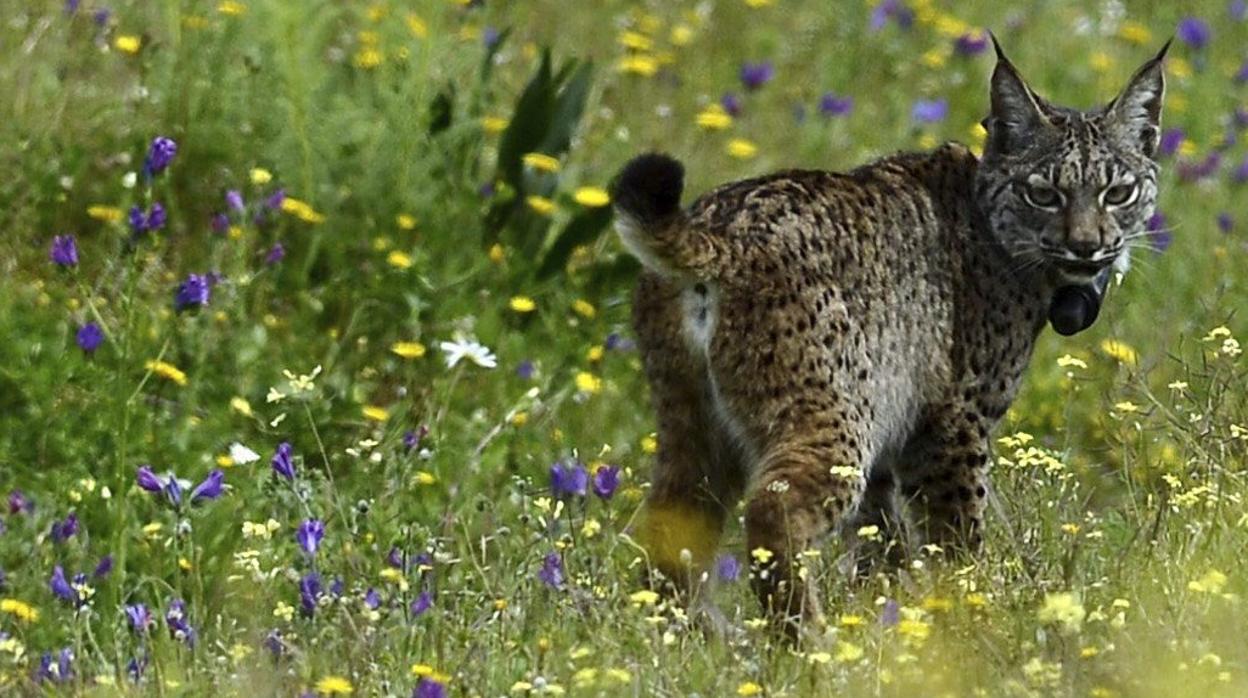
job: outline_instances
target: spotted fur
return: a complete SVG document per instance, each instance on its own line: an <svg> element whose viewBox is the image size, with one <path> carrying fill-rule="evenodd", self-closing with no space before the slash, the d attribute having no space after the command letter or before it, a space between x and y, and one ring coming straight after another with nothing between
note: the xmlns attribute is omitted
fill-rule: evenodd
<svg viewBox="0 0 1248 698"><path fill-rule="evenodd" d="M1029 89L999 52L982 161L961 145L949 144L929 153L894 155L849 172L789 171L721 186L680 210L680 165L666 156L648 155L625 168L614 189L623 239L647 267L636 288L634 321L658 418L659 446L652 486L638 531L659 570L687 585L709 566L726 515L744 495L748 547L766 550L753 578L762 603L789 626L819 615L819 600L804 576L794 572L800 554L834 526L853 531L866 522L889 527L901 520L894 506L900 500L918 537L953 548L978 546L988 488L989 435L1015 395L1055 288L1121 258L1152 212L1157 190L1155 155L1163 87L1160 54L1137 73L1123 94L1103 109L1083 113L1051 105ZM1134 191L1116 190L1106 206L1106 192L1130 180Z"/></svg>

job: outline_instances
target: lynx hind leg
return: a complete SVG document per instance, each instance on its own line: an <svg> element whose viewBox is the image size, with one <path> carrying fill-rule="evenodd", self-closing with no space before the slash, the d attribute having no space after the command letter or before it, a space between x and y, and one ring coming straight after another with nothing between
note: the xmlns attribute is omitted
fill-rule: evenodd
<svg viewBox="0 0 1248 698"><path fill-rule="evenodd" d="M657 416L658 446L650 489L635 532L656 569L681 592L691 591L695 582L712 566L727 513L740 497L744 478L738 461L714 417L707 385L705 359L691 350L683 328L682 288L652 275L644 275L639 284L634 304L634 321Z"/></svg>
<svg viewBox="0 0 1248 698"><path fill-rule="evenodd" d="M982 546L984 513L986 508L990 451L982 418L972 410L951 410L928 424L911 440L898 470L901 495L908 508L908 516L920 545L936 544L949 553L960 551L976 552Z"/></svg>
<svg viewBox="0 0 1248 698"><path fill-rule="evenodd" d="M897 503L897 489L896 479L891 469L881 464L874 468L867 480L862 500L853 517L846 521L842 534L848 549L843 570L856 580L864 581L872 576L875 572L898 567L904 563L906 554L904 525Z"/></svg>

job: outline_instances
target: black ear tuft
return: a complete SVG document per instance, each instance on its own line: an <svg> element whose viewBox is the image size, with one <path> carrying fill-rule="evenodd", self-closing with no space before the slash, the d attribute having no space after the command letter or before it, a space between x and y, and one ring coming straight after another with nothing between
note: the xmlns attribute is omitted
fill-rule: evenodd
<svg viewBox="0 0 1248 698"><path fill-rule="evenodd" d="M643 226L658 222L671 216L679 211L683 185L684 169L681 163L668 155L657 153L649 153L634 158L626 164L611 185L611 196L617 208Z"/></svg>

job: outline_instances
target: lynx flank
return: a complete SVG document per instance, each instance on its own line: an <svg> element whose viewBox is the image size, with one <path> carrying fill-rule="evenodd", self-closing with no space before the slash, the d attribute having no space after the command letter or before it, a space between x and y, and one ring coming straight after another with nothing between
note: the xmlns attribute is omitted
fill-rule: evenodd
<svg viewBox="0 0 1248 698"><path fill-rule="evenodd" d="M688 584L709 567L727 514L744 495L746 531L759 600L790 631L821 614L818 595L797 568L801 553L835 527L849 535L870 523L895 532L902 521L912 537L950 549L979 547L988 488L989 435L1012 401L1057 288L1089 283L1110 265L1124 270L1129 249L1154 211L1158 191L1156 155L1164 84L1162 51L1138 70L1120 95L1103 108L1083 112L1050 104L1030 89L998 47L983 158L954 143L928 153L895 155L846 173L790 171L721 186L681 210L683 168L675 159L655 154L638 157L621 171L614 188L620 238L646 267L635 294L634 321L658 417L659 447L652 486L638 531L657 567L678 584Z"/></svg>

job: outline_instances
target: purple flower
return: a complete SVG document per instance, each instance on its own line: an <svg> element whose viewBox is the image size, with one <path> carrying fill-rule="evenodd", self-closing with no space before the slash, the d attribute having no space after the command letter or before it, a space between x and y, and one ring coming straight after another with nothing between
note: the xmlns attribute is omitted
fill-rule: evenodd
<svg viewBox="0 0 1248 698"><path fill-rule="evenodd" d="M77 265L79 260L75 237L72 235L59 235L54 237L50 249L49 256L52 262L62 267L72 267Z"/></svg>
<svg viewBox="0 0 1248 698"><path fill-rule="evenodd" d="M149 466L145 465L138 468L136 476L136 481L139 487L151 493L160 493L164 488L164 483L159 476L155 475Z"/></svg>
<svg viewBox="0 0 1248 698"><path fill-rule="evenodd" d="M158 136L151 142L145 161L144 170L149 175L158 174L168 167L177 152L177 143L168 137Z"/></svg>
<svg viewBox="0 0 1248 698"><path fill-rule="evenodd" d="M380 595L375 588L370 587L367 590L364 597L364 603L365 607L371 610L375 610L380 607L382 600Z"/></svg>
<svg viewBox="0 0 1248 698"><path fill-rule="evenodd" d="M224 472L220 469L214 469L198 484L192 490L190 496L190 504L195 505L203 501L214 500L222 494L224 486L223 487Z"/></svg>
<svg viewBox="0 0 1248 698"><path fill-rule="evenodd" d="M138 206L132 206L128 214L128 222L135 235L162 228L166 224L167 216L166 211L161 203L153 203L146 213Z"/></svg>
<svg viewBox="0 0 1248 698"><path fill-rule="evenodd" d="M162 204L157 202L152 204L149 210L145 224L147 230L158 230L164 227L167 219L166 212Z"/></svg>
<svg viewBox="0 0 1248 698"><path fill-rule="evenodd" d="M608 351L619 351L623 352L632 351L635 347L635 342L617 333L611 333L604 339L604 348Z"/></svg>
<svg viewBox="0 0 1248 698"><path fill-rule="evenodd" d="M966 56L973 56L981 53L988 47L988 37L986 32L978 31L974 31L963 34L956 39L954 43L955 51L961 55Z"/></svg>
<svg viewBox="0 0 1248 698"><path fill-rule="evenodd" d="M409 430L405 432L402 439L405 449L410 452L420 447L423 440L429 433L429 427L426 425L422 425L416 430Z"/></svg>
<svg viewBox="0 0 1248 698"><path fill-rule="evenodd" d="M44 653L41 657L40 662L34 673L34 679L38 684L48 680L57 683L64 683L70 681L73 677L72 665L74 656L72 648L66 647L59 652L54 660L52 653Z"/></svg>
<svg viewBox="0 0 1248 698"><path fill-rule="evenodd" d="M555 463L550 470L550 478L552 494L558 498L569 496L586 496L589 482L589 475L584 465L576 461L569 463L561 461Z"/></svg>
<svg viewBox="0 0 1248 698"><path fill-rule="evenodd" d="M1247 16L1248 18L1248 3L1244 0L1233 0L1228 7L1228 13L1233 20L1240 21L1244 21Z"/></svg>
<svg viewBox="0 0 1248 698"><path fill-rule="evenodd" d="M1183 130L1177 127L1163 130L1160 140L1159 151L1162 156L1169 156L1174 154L1178 150L1185 138L1185 134Z"/></svg>
<svg viewBox="0 0 1248 698"><path fill-rule="evenodd" d="M592 488L595 495L604 500L609 500L615 492L619 484L619 466L612 465L599 467L594 473L592 481Z"/></svg>
<svg viewBox="0 0 1248 698"><path fill-rule="evenodd" d="M848 115L852 110L854 105L854 98L847 96L839 96L831 92L827 92L820 98L819 107L820 113L827 117Z"/></svg>
<svg viewBox="0 0 1248 698"><path fill-rule="evenodd" d="M1194 49L1202 49L1207 45L1212 36L1212 32L1208 24L1202 19L1190 15L1180 20L1175 33L1179 39Z"/></svg>
<svg viewBox="0 0 1248 698"><path fill-rule="evenodd" d="M85 353L90 354L97 350L104 340L104 335L102 330L98 324L94 322L88 322L80 327L76 334L76 343Z"/></svg>
<svg viewBox="0 0 1248 698"><path fill-rule="evenodd" d="M130 208L128 215L128 223L135 234L141 233L146 230L146 219L143 211L141 207L135 205Z"/></svg>
<svg viewBox="0 0 1248 698"><path fill-rule="evenodd" d="M1150 239L1152 246L1156 252L1160 253L1168 249L1172 242L1172 235L1166 227L1166 218L1162 212L1158 211L1146 222L1146 229Z"/></svg>
<svg viewBox="0 0 1248 698"><path fill-rule="evenodd" d="M9 493L8 501L9 511L10 515L27 514L33 513L34 505L32 501L26 497L21 490L14 490Z"/></svg>
<svg viewBox="0 0 1248 698"><path fill-rule="evenodd" d="M124 611L129 623L130 629L137 634L145 634L150 627L154 624L154 620L150 611L144 604L124 605Z"/></svg>
<svg viewBox="0 0 1248 698"><path fill-rule="evenodd" d="M284 189L278 188L266 199L265 206L270 209L279 209L284 201L285 197Z"/></svg>
<svg viewBox="0 0 1248 698"><path fill-rule="evenodd" d="M912 119L916 122L922 124L930 124L940 122L946 118L949 104L947 98L940 98L933 100L916 100L912 108Z"/></svg>
<svg viewBox="0 0 1248 698"><path fill-rule="evenodd" d="M392 546L387 555L387 563L390 567L401 570L405 572L408 570L408 565L407 556L405 552L397 546Z"/></svg>
<svg viewBox="0 0 1248 698"><path fill-rule="evenodd" d="M1232 181L1238 184L1242 184L1248 182L1248 155L1246 155L1242 161L1233 169L1231 175Z"/></svg>
<svg viewBox="0 0 1248 698"><path fill-rule="evenodd" d="M542 565L537 575L540 581L553 589L561 589L564 581L564 575L563 562L560 554L556 552L548 553L544 558Z"/></svg>
<svg viewBox="0 0 1248 698"><path fill-rule="evenodd" d="M446 698L447 694L445 686L432 678L426 676L420 678L412 694L412 698Z"/></svg>
<svg viewBox="0 0 1248 698"><path fill-rule="evenodd" d="M288 648L282 638L280 630L274 629L267 634L263 642L266 649L268 649L275 659L281 658L288 652Z"/></svg>
<svg viewBox="0 0 1248 698"><path fill-rule="evenodd" d="M313 615L318 604L321 593L321 581L319 575L313 571L302 577L299 583L300 597L301 606L303 613L307 616Z"/></svg>
<svg viewBox="0 0 1248 698"><path fill-rule="evenodd" d="M50 536L54 543L61 543L66 541L78 533L79 527L79 520L76 513L72 512L62 521L54 521L51 528Z"/></svg>
<svg viewBox="0 0 1248 698"><path fill-rule="evenodd" d="M110 10L107 8L99 8L93 14L93 20L97 26L103 27L108 24L111 14Z"/></svg>
<svg viewBox="0 0 1248 698"><path fill-rule="evenodd" d="M165 621L170 633L171 638L182 642L192 649L195 645L197 635L190 623L185 603L182 599L174 599L170 604L165 616Z"/></svg>
<svg viewBox="0 0 1248 698"><path fill-rule="evenodd" d="M149 656L145 654L141 657L132 657L127 664L126 670L132 681L136 683L142 679L149 661Z"/></svg>
<svg viewBox="0 0 1248 698"><path fill-rule="evenodd" d="M185 282L179 286L175 294L174 304L175 310L180 311L192 308L197 308L208 304L211 292L208 280L205 276L197 274L190 274Z"/></svg>
<svg viewBox="0 0 1248 698"><path fill-rule="evenodd" d="M210 220L210 226L213 232L217 234L223 234L227 232L230 224L228 216L223 213L215 213Z"/></svg>
<svg viewBox="0 0 1248 698"><path fill-rule="evenodd" d="M1234 226L1234 222L1230 213L1224 211L1217 214L1217 224L1220 231L1225 234L1231 232Z"/></svg>
<svg viewBox="0 0 1248 698"><path fill-rule="evenodd" d="M516 375L522 380L531 380L535 374L536 370L535 365L533 361L525 359L519 363L516 368Z"/></svg>
<svg viewBox="0 0 1248 698"><path fill-rule="evenodd" d="M900 619L900 606L896 600L888 599L884 604L879 619L880 625L886 628L892 627L898 624Z"/></svg>
<svg viewBox="0 0 1248 698"><path fill-rule="evenodd" d="M171 474L166 478L163 490L166 498L175 509L180 507L182 503L182 486L178 479L175 475Z"/></svg>
<svg viewBox="0 0 1248 698"><path fill-rule="evenodd" d="M716 561L716 574L718 579L724 582L731 582L736 581L739 577L741 569L740 563L735 556L728 554L721 554Z"/></svg>
<svg viewBox="0 0 1248 698"><path fill-rule="evenodd" d="M420 593L409 605L409 613L412 618L418 617L430 609L433 602L431 593L426 590Z"/></svg>
<svg viewBox="0 0 1248 698"><path fill-rule="evenodd" d="M61 565L56 565L49 581L49 587L54 596L64 601L76 603L79 601L79 595L71 586L66 578L64 570Z"/></svg>
<svg viewBox="0 0 1248 698"><path fill-rule="evenodd" d="M734 117L739 116L742 106L741 99L736 93L730 92L726 92L721 96L720 103L725 112Z"/></svg>
<svg viewBox="0 0 1248 698"><path fill-rule="evenodd" d="M281 242L275 242L266 255L264 260L266 264L271 265L278 263L285 257L286 251Z"/></svg>
<svg viewBox="0 0 1248 698"><path fill-rule="evenodd" d="M225 201L228 207L241 213L245 207L242 195L238 190L228 190L225 195Z"/></svg>
<svg viewBox="0 0 1248 698"><path fill-rule="evenodd" d="M494 48L498 43L501 36L500 32L495 27L487 26L482 29L482 39L483 45L487 48Z"/></svg>
<svg viewBox="0 0 1248 698"><path fill-rule="evenodd" d="M80 4L80 0L66 0L64 7L64 11L66 15L71 15L75 13L78 9Z"/></svg>
<svg viewBox="0 0 1248 698"><path fill-rule="evenodd" d="M114 564L114 560L112 554L107 554L100 559L92 573L92 577L98 580L106 578L112 571Z"/></svg>
<svg viewBox="0 0 1248 698"><path fill-rule="evenodd" d="M1240 83L1248 82L1248 59L1246 59L1234 76L1233 78L1235 82Z"/></svg>
<svg viewBox="0 0 1248 698"><path fill-rule="evenodd" d="M1180 179L1185 182L1195 182L1209 177L1217 173L1220 167L1222 158L1219 152L1209 152L1202 160L1195 162L1180 162L1177 168L1177 173Z"/></svg>
<svg viewBox="0 0 1248 698"><path fill-rule="evenodd" d="M872 12L869 25L871 31L876 32L884 28L887 22L891 19L902 29L907 29L912 25L914 17L913 12L900 0L884 0L878 2Z"/></svg>
<svg viewBox="0 0 1248 698"><path fill-rule="evenodd" d="M325 527L322 521L315 519L309 519L302 522L295 532L295 536L299 545L309 557L315 557L318 549L325 535Z"/></svg>
<svg viewBox="0 0 1248 698"><path fill-rule="evenodd" d="M340 577L336 577L331 583L329 591L334 598L340 598L343 593L345 585L344 580Z"/></svg>
<svg viewBox="0 0 1248 698"><path fill-rule="evenodd" d="M281 442L277 447L274 455L271 460L271 464L273 472L289 481L293 481L295 477L295 467L292 459L293 449L289 442Z"/></svg>
<svg viewBox="0 0 1248 698"><path fill-rule="evenodd" d="M770 61L756 62L758 63L747 62L743 63L740 70L740 79L745 88L750 91L756 90L760 88L774 77L774 67Z"/></svg>

